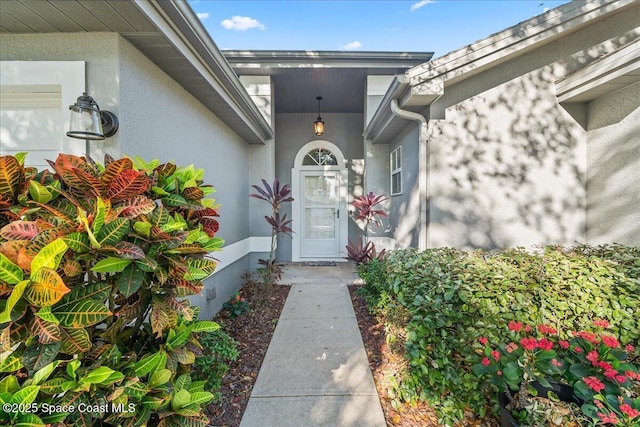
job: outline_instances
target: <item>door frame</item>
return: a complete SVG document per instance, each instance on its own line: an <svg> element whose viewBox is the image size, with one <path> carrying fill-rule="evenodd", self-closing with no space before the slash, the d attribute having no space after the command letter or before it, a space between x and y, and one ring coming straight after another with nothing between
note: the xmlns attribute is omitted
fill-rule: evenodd
<svg viewBox="0 0 640 427"><path fill-rule="evenodd" d="M347 251L340 248L346 248L348 236L347 186L348 180L348 171L343 153L335 144L325 140L314 140L304 145L296 155L291 174L291 186L294 199L292 203L293 234L292 243L292 262L317 260L345 262L347 260L341 257L341 253ZM338 245L338 252L335 257L303 257L302 250L302 228L303 214L301 194L303 187L301 183L303 171L337 171L339 180L339 198L338 207L340 214L337 223L339 228ZM326 149L334 154L337 161L337 166L302 166L303 159L311 150L319 148Z"/></svg>

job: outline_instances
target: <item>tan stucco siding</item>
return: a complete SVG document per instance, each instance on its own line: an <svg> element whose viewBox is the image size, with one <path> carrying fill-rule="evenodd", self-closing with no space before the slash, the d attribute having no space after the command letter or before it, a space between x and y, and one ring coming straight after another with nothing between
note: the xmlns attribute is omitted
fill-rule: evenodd
<svg viewBox="0 0 640 427"><path fill-rule="evenodd" d="M554 82L564 74L564 66L549 65L534 70L456 103L447 106L438 119L430 121L430 209L429 246L444 246L498 248L572 242L585 240L585 219L586 133L555 101ZM440 104L440 109L449 102L447 97L464 98L460 92L468 90L471 85L448 88ZM481 85L496 76L481 74L474 78Z"/></svg>

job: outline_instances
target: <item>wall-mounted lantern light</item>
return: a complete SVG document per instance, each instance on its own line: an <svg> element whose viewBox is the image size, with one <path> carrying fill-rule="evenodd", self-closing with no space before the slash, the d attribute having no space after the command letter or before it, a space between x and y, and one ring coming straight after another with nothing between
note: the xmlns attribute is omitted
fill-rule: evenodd
<svg viewBox="0 0 640 427"><path fill-rule="evenodd" d="M317 96L316 98L318 102L318 116L315 122L314 123L314 132L316 136L320 136L323 135L324 131L324 123L321 118L320 113L320 101L324 98L320 96Z"/></svg>
<svg viewBox="0 0 640 427"><path fill-rule="evenodd" d="M75 104L68 107L71 111L69 126L69 130L66 135L73 138L82 139L86 140L86 155L89 156L90 152L89 141L103 140L107 137L113 136L118 131L119 123L117 116L113 113L108 111L101 111L96 101L85 92L77 99Z"/></svg>
<svg viewBox="0 0 640 427"><path fill-rule="evenodd" d="M117 117L114 113L107 111L101 111L96 101L84 91L82 96L78 97L76 103L70 106L71 113L69 127L68 136L73 138L89 140L103 140L107 137L113 136L117 131L120 124Z"/></svg>

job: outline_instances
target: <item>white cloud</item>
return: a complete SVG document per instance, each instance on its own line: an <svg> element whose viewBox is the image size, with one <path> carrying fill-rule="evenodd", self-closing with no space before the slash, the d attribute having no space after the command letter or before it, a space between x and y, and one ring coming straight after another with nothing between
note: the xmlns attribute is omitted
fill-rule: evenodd
<svg viewBox="0 0 640 427"><path fill-rule="evenodd" d="M202 20L207 19L209 17L209 13L205 13L207 12L203 13L197 13L197 17Z"/></svg>
<svg viewBox="0 0 640 427"><path fill-rule="evenodd" d="M261 30L266 29L265 25L259 21L255 19L250 17L238 16L234 16L230 19L226 19L220 22L225 29L239 31L245 31L249 29L257 28Z"/></svg>
<svg viewBox="0 0 640 427"><path fill-rule="evenodd" d="M362 47L362 43L361 42L356 40L357 41L353 41L341 46L341 49L349 50L353 49L357 49Z"/></svg>
<svg viewBox="0 0 640 427"><path fill-rule="evenodd" d="M435 0L420 0L412 5L410 9L412 12L421 8L429 4L434 3Z"/></svg>

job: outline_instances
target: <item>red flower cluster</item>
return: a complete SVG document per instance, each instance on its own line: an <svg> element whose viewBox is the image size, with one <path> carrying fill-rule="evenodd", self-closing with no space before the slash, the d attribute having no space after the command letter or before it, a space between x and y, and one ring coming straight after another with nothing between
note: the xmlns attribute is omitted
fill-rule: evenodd
<svg viewBox="0 0 640 427"><path fill-rule="evenodd" d="M609 423L614 424L614 425L618 423L617 415L613 412L607 414L599 412L598 411L597 415L603 423Z"/></svg>
<svg viewBox="0 0 640 427"><path fill-rule="evenodd" d="M605 386L598 378L592 376L583 378L583 380L587 386L588 386L597 393L598 393L605 388Z"/></svg>
<svg viewBox="0 0 640 427"><path fill-rule="evenodd" d="M592 366L603 370L606 377L619 383L623 383L626 381L626 377L618 372L614 369L612 364L602 360L600 360L600 355L597 350L592 350L586 355L586 359L591 362Z"/></svg>
<svg viewBox="0 0 640 427"><path fill-rule="evenodd" d="M620 410L631 419L640 416L640 411L637 410L633 408L629 405L625 403L620 405Z"/></svg>
<svg viewBox="0 0 640 427"><path fill-rule="evenodd" d="M640 381L640 373L638 373L631 371L626 371L625 374L628 378L633 379Z"/></svg>
<svg viewBox="0 0 640 427"><path fill-rule="evenodd" d="M576 337L584 339L594 344L598 344L598 338L596 334L591 332L584 331L581 331L573 333Z"/></svg>
<svg viewBox="0 0 640 427"><path fill-rule="evenodd" d="M557 334L557 330L549 325L547 324L542 324L538 326L539 333L540 332L544 334L550 334L554 335Z"/></svg>
<svg viewBox="0 0 640 427"><path fill-rule="evenodd" d="M520 344L527 350L531 351L535 350L538 344L538 341L534 338L523 338L520 340Z"/></svg>
<svg viewBox="0 0 640 427"><path fill-rule="evenodd" d="M608 347L612 348L616 348L620 347L620 343L619 342L615 337L603 334L601 337L602 342Z"/></svg>
<svg viewBox="0 0 640 427"><path fill-rule="evenodd" d="M640 416L640 412L632 407L626 403L622 403L619 407L620 411L624 414L631 420L639 416ZM615 424L619 422L617 416L615 412L605 413L601 412L597 412L597 415L603 423L611 423ZM594 403L601 410L605 408L604 404L599 400L595 400Z"/></svg>
<svg viewBox="0 0 640 427"><path fill-rule="evenodd" d="M610 325L608 321L603 319L597 319L593 321L593 325L597 327L606 328L608 328Z"/></svg>
<svg viewBox="0 0 640 427"><path fill-rule="evenodd" d="M586 355L586 359L591 362L594 367L598 365L598 363L599 355L597 350L592 350Z"/></svg>
<svg viewBox="0 0 640 427"><path fill-rule="evenodd" d="M522 329L523 325L523 323L521 322L509 321L508 325L508 329L512 331L518 332Z"/></svg>
<svg viewBox="0 0 640 427"><path fill-rule="evenodd" d="M543 350L550 351L553 347L553 342L550 341L545 338L541 338L543 339L539 339L537 343L537 347Z"/></svg>
<svg viewBox="0 0 640 427"><path fill-rule="evenodd" d="M546 377L552 380L558 378L576 382L573 366L582 365L581 370L585 370L580 393L598 407L597 416L601 423L617 425L636 425L640 412L630 395L624 396L623 389L631 390L636 388L636 381L640 381L640 373L622 366L629 366L626 361L633 360L635 349L630 343L623 347L627 354L623 354L622 345L615 336L601 332L610 326L609 322L603 319L596 319L593 323L597 332L582 331L568 333L575 338L561 340L557 329L548 324L543 324L532 327L514 320L508 322L508 329L512 331L511 340L493 347L487 337L480 337L478 341L484 346L484 356L476 368L480 374L488 373L493 375L494 384L504 387L510 387L515 390L516 384L513 378L503 376L502 367L515 362L530 374L519 379L520 383ZM555 357L549 361L547 351L556 351ZM618 402L612 403L610 396L618 396ZM544 362L539 367L538 362ZM608 395L605 401L604 394Z"/></svg>

